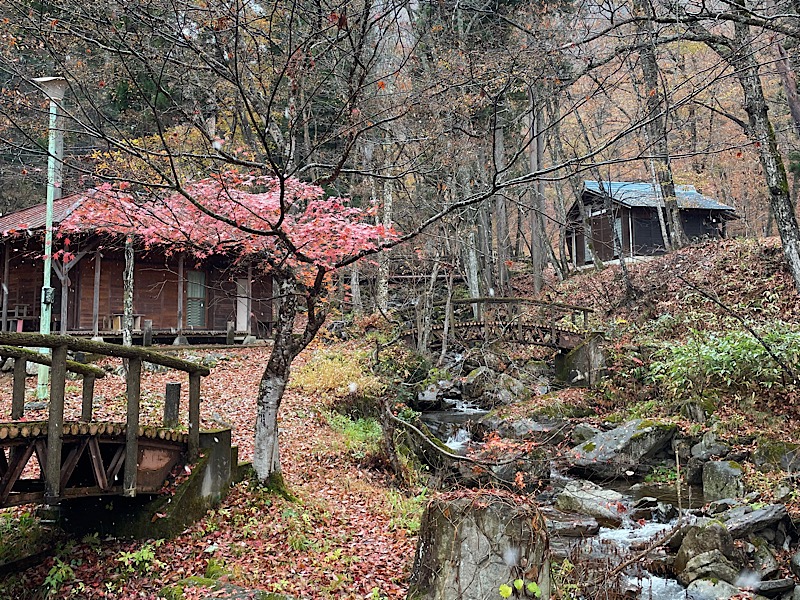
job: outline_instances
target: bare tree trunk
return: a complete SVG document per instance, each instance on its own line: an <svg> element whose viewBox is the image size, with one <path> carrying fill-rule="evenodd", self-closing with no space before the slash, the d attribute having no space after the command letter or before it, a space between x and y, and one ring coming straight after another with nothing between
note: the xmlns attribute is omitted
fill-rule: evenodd
<svg viewBox="0 0 800 600"><path fill-rule="evenodd" d="M467 237L466 260L466 271L467 281L471 298L477 298L481 297L479 279L479 268L477 251L476 246L476 235L474 231L470 231ZM473 304L473 311L475 320L480 320L481 316L478 312L478 304Z"/></svg>
<svg viewBox="0 0 800 600"><path fill-rule="evenodd" d="M389 291L389 260L387 252L383 252L378 255L378 270L376 284L376 304L379 309L384 312L388 311ZM391 227L393 216L393 192L392 183L390 180L383 183L383 211L382 220L377 221L387 227ZM375 186L374 179L371 184Z"/></svg>
<svg viewBox="0 0 800 600"><path fill-rule="evenodd" d="M453 289L454 271L456 269L451 268L448 276L447 291L447 295L445 307L445 313L442 336L442 346L439 358L437 362L437 366L441 366L444 362L448 348L449 336L451 324L452 298Z"/></svg>
<svg viewBox="0 0 800 600"><path fill-rule="evenodd" d="M506 199L504 193L499 193L494 200L494 219L496 231L497 271L497 295L502 296L507 294L509 283L508 261L510 260L510 243L508 213ZM504 130L501 125L496 124L493 137L494 145L493 151L494 157L495 172L501 172L506 168L505 157L505 147Z"/></svg>
<svg viewBox="0 0 800 600"><path fill-rule="evenodd" d="M666 112L668 100L662 92L659 68L655 48L653 22L648 18L640 21L639 32L646 40L639 53L645 85L645 99L648 115L647 127L654 157L657 164L657 178L661 191L669 224L669 240L671 248L680 248L688 242L683 228L675 190L668 145ZM651 6L646 2L636 0L635 10L647 17L652 17Z"/></svg>
<svg viewBox="0 0 800 600"><path fill-rule="evenodd" d="M360 288L360 271L357 264L354 264L350 272L350 283L352 302L352 310L355 315L361 315L363 312L363 306Z"/></svg>
<svg viewBox="0 0 800 600"><path fill-rule="evenodd" d="M735 39L731 46L712 45L733 67L744 94L744 106L749 118L748 123L748 135L755 143L769 192L770 203L781 239L784 252L796 289L800 291L800 232L790 194L786 172L773 127L768 115L768 109L761 82L758 65L755 57L749 24L735 21L734 26ZM746 16L745 4L739 0L740 12Z"/></svg>
<svg viewBox="0 0 800 600"><path fill-rule="evenodd" d="M425 292L423 297L421 327L418 340L418 352L421 354L427 354L430 341L431 324L433 307L433 301L438 275L440 268L440 258L437 252L430 277L429 287Z"/></svg>

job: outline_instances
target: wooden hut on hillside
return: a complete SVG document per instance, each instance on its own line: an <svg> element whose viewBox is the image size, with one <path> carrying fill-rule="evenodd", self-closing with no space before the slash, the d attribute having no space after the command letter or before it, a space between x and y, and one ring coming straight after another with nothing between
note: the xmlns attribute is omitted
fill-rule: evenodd
<svg viewBox="0 0 800 600"><path fill-rule="evenodd" d="M171 341L178 333L202 341L224 341L231 322L238 333L265 336L269 331L272 320L272 291L271 278L258 269L258 263L235 260L224 254L211 255L202 259L161 246L145 250L139 248L135 255L134 280L134 331L140 330L146 321L151 321L155 337L162 341ZM52 281L53 301L51 331L78 335L100 335L114 339L121 334L123 310L123 272L125 264L122 237L95 233L88 226L86 232L76 231L55 236ZM43 246L46 206L42 204L0 217L0 236L3 242L3 296L1 325L3 331L38 331L43 279ZM91 191L57 200L54 204L53 219L56 226L93 195Z"/></svg>
<svg viewBox="0 0 800 600"><path fill-rule="evenodd" d="M664 202L659 188L652 183L607 181L585 181L580 199L573 204L567 214L567 243L573 265L579 266L592 262L591 247L603 262L623 257L649 256L663 253L666 247L662 234L662 227L667 228L669 223L664 214ZM726 222L738 218L733 207L721 203L700 193L692 185L675 185L675 191L684 231L689 239L722 238L726 237ZM591 241L584 225L584 216L588 220L591 231ZM579 203L583 204L583 214Z"/></svg>

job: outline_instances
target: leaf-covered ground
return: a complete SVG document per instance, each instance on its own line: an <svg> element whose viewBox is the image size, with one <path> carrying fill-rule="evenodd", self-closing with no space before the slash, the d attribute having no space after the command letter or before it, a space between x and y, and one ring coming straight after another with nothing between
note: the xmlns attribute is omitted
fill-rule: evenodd
<svg viewBox="0 0 800 600"><path fill-rule="evenodd" d="M0 597L43 598L43 590L57 588L48 598L154 598L162 587L191 576L204 576L209 569L230 573L223 578L235 584L306 598L405 598L406 583L413 558L415 538L398 509L404 496L388 487L386 476L379 470L361 468L341 435L329 427L324 412L332 400L324 397L306 397L294 388L288 391L281 409L280 436L284 474L295 501L251 488L248 483L236 485L220 507L172 540L146 543L91 537L69 543L58 556L0 584ZM269 349L258 347L227 351L199 351L194 354L212 363L212 374L202 382L202 420L207 427L231 424L242 461L251 458L256 389ZM124 410L124 379L117 374L97 381L97 420L120 420ZM176 373L146 373L143 384L145 421L158 423L165 382L176 380ZM10 414L10 376L6 374L1 382L0 412ZM69 385L68 413L77 416L80 404L79 381ZM185 598L214 596L186 589ZM44 417L42 412L33 411L25 416L31 420ZM29 397L36 378L29 378Z"/></svg>

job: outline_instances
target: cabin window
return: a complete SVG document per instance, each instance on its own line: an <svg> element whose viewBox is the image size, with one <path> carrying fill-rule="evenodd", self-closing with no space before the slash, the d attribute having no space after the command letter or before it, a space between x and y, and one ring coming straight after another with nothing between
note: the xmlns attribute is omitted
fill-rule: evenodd
<svg viewBox="0 0 800 600"><path fill-rule="evenodd" d="M187 297L186 320L187 327L194 327L201 328L206 326L206 317L205 313L206 297L205 273L201 271L188 271L187 276Z"/></svg>
<svg viewBox="0 0 800 600"><path fill-rule="evenodd" d="M613 241L614 255L613 253L614 258L618 258L622 252L620 247L623 243L622 218L618 216L615 218L614 225L614 236Z"/></svg>

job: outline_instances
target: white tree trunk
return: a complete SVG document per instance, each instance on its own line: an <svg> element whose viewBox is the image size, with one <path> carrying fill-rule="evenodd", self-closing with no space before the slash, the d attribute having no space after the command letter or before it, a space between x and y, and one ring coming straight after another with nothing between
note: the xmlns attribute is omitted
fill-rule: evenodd
<svg viewBox="0 0 800 600"><path fill-rule="evenodd" d="M352 300L352 310L354 314L359 315L363 313L363 306L360 288L360 273L357 264L354 264L351 270L350 277L350 284Z"/></svg>
<svg viewBox="0 0 800 600"><path fill-rule="evenodd" d="M376 304L379 309L384 312L388 311L389 288L389 261L387 252L381 252L378 258L378 271L376 285ZM391 181L385 181L383 187L383 213L382 224L386 227L391 227L393 215L393 190Z"/></svg>
<svg viewBox="0 0 800 600"><path fill-rule="evenodd" d="M259 481L268 482L281 472L280 463L278 431L278 412L286 384L286 379L280 376L265 373L259 386L255 430L255 441L253 461L253 466Z"/></svg>

